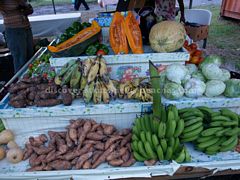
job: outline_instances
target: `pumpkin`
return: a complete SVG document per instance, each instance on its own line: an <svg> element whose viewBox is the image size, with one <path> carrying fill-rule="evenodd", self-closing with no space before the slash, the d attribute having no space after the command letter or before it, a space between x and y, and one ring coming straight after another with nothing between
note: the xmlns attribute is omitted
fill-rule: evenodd
<svg viewBox="0 0 240 180"><path fill-rule="evenodd" d="M109 36L111 48L112 48L115 54L119 54L123 53L128 54L128 45L126 35L124 28L124 18L121 14L120 12L115 12L109 30Z"/></svg>
<svg viewBox="0 0 240 180"><path fill-rule="evenodd" d="M82 30L72 37L71 38L56 46L48 46L48 50L52 53L58 55L79 55L84 52L87 47L98 40L98 36L101 31L101 27L99 25L96 21L93 21L91 26Z"/></svg>
<svg viewBox="0 0 240 180"><path fill-rule="evenodd" d="M152 49L157 52L170 52L175 51L181 48L183 45L185 41L186 32L184 26L180 23L173 21L164 21L154 25L150 31L149 37L149 41Z"/></svg>
<svg viewBox="0 0 240 180"><path fill-rule="evenodd" d="M143 52L142 34L141 31L137 21L135 17L131 11L129 11L124 23L125 27L125 31L129 45L133 53L138 54L144 53Z"/></svg>

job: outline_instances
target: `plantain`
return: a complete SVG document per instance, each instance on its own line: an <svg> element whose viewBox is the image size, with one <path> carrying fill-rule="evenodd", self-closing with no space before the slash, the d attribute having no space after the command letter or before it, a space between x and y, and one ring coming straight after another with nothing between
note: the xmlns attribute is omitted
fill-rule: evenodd
<svg viewBox="0 0 240 180"><path fill-rule="evenodd" d="M95 84L93 80L91 83L86 85L86 87L85 87L83 92L83 96L85 103L89 103L91 100L93 95L94 87Z"/></svg>
<svg viewBox="0 0 240 180"><path fill-rule="evenodd" d="M72 67L71 65L71 68L67 71L63 77L61 82L61 86L66 85L70 82L72 75L73 72L76 67L78 67L77 63L76 65L75 63Z"/></svg>
<svg viewBox="0 0 240 180"><path fill-rule="evenodd" d="M88 58L88 59L84 61L83 66L83 76L87 77L88 74L90 69L91 69L92 63L93 65L94 60L90 58Z"/></svg>
<svg viewBox="0 0 240 180"><path fill-rule="evenodd" d="M60 77L64 76L75 63L76 65L76 60L71 60L63 66L59 72L58 75Z"/></svg>
<svg viewBox="0 0 240 180"><path fill-rule="evenodd" d="M110 78L106 84L105 82L105 86L107 87L108 92L112 98L116 98L117 94L117 90L112 80Z"/></svg>
<svg viewBox="0 0 240 180"><path fill-rule="evenodd" d="M102 98L104 103L108 104L110 101L110 97L108 91L106 87L103 83L101 83L102 89Z"/></svg>
<svg viewBox="0 0 240 180"><path fill-rule="evenodd" d="M79 88L79 86L80 82L79 84L81 77L81 73L79 69L79 66L76 66L73 71L72 74L70 82L70 88L77 89Z"/></svg>
<svg viewBox="0 0 240 180"><path fill-rule="evenodd" d="M81 76L80 85L79 89L82 91L83 89L84 91L84 87L85 88L87 84L87 80L86 76Z"/></svg>
<svg viewBox="0 0 240 180"><path fill-rule="evenodd" d="M94 104L99 104L102 100L102 88L100 83L98 79L95 84L95 86L93 94L93 100Z"/></svg>
<svg viewBox="0 0 240 180"><path fill-rule="evenodd" d="M99 60L100 65L99 72L100 77L102 77L107 74L108 70L107 72L107 66L105 61L100 55Z"/></svg>
<svg viewBox="0 0 240 180"><path fill-rule="evenodd" d="M96 78L99 71L99 61L97 60L95 60L89 71L87 78L87 82L89 83L95 80L95 78Z"/></svg>

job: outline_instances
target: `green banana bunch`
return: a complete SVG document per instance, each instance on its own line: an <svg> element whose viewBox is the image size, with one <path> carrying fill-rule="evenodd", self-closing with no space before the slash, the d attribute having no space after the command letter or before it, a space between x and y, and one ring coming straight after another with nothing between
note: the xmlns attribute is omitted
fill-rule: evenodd
<svg viewBox="0 0 240 180"><path fill-rule="evenodd" d="M90 84L87 84L83 91L83 96L85 103L89 103L91 100L93 96L94 89L95 83L93 80Z"/></svg>

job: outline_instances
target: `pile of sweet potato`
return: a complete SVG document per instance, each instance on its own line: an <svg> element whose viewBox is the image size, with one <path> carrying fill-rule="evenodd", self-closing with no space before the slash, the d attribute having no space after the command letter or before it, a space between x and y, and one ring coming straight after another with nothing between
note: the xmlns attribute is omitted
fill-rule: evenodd
<svg viewBox="0 0 240 180"><path fill-rule="evenodd" d="M40 107L44 107L57 105L65 102L63 96L64 98L63 94L61 100L59 97L58 88L54 83L54 82L50 83L43 78L39 76L40 77L28 77L26 74L21 80L16 83L12 84L9 89L10 97L9 96L10 99L9 104L14 107L17 108L23 108L27 106L31 106L35 105ZM70 94L70 104L72 100L72 97ZM68 96L67 94L68 98L69 100L69 94Z"/></svg>
<svg viewBox="0 0 240 180"><path fill-rule="evenodd" d="M79 119L75 120L70 120L70 125L66 127L67 131L60 132L48 131L49 140L47 135L43 134L37 137L30 137L28 142L26 143L24 153L24 160L29 159L29 163L31 167L26 171L40 171L59 170L82 169L94 169L104 162L108 162L109 165L114 166L128 167L135 163L135 161L131 152L131 148L130 143L132 134L130 129L124 129L118 132L113 125L95 123L96 121L88 119Z"/></svg>

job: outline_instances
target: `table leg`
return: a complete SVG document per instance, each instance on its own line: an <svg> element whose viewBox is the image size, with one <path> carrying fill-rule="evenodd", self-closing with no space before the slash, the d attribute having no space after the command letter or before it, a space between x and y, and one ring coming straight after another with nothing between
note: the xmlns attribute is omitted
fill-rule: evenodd
<svg viewBox="0 0 240 180"><path fill-rule="evenodd" d="M54 14L56 14L56 12L54 0L52 0L53 10L54 10Z"/></svg>
<svg viewBox="0 0 240 180"><path fill-rule="evenodd" d="M190 0L189 5L189 9L192 9L192 6L193 0Z"/></svg>

